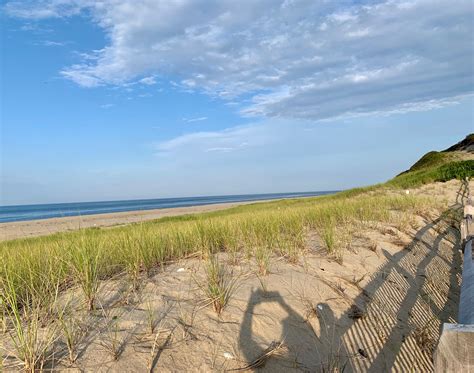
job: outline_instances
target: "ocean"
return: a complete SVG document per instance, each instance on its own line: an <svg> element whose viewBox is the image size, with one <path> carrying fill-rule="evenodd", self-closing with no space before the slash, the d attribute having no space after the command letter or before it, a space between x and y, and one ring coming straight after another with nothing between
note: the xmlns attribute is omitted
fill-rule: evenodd
<svg viewBox="0 0 474 373"><path fill-rule="evenodd" d="M337 191L322 191L318 192L286 193L259 194L215 196L152 199L113 201L89 202L46 204L0 206L0 223L8 222L34 220L58 217L76 216L120 212L166 208L186 207L231 202L236 202L279 199L317 196L335 193Z"/></svg>

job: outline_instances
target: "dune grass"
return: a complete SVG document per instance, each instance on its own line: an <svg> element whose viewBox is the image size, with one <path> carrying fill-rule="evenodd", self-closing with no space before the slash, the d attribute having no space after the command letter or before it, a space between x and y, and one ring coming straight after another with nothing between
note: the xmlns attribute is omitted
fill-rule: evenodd
<svg viewBox="0 0 474 373"><path fill-rule="evenodd" d="M399 175L386 183L387 186L402 188L411 188L433 182L444 182L453 179L462 179L474 177L474 160L463 160L450 162L448 156L444 155L445 153L430 152L417 162L410 170Z"/></svg>
<svg viewBox="0 0 474 373"><path fill-rule="evenodd" d="M18 284L28 285L20 279L16 278L17 274L12 271L2 273L0 280L0 287L1 291L0 300L0 305L4 314L8 319L7 331L11 341L11 350L7 350L6 352L16 357L21 368L27 372L34 372L42 369L45 363L52 354L52 346L59 337L58 328L54 325L46 330L43 327L47 320L47 313L44 307L43 293L35 292L35 289L29 288L27 292L22 292ZM52 296L49 305L56 302L58 291L54 291ZM23 296L27 298L19 298Z"/></svg>
<svg viewBox="0 0 474 373"><path fill-rule="evenodd" d="M205 266L206 280L206 284L202 288L206 297L207 297L206 302L212 304L213 308L217 315L220 315L230 300L238 284L238 278L226 266L219 262L218 256L213 255L209 257Z"/></svg>
<svg viewBox="0 0 474 373"><path fill-rule="evenodd" d="M268 270L268 260L271 255L282 256L293 262L297 261L305 245L305 232L310 229L315 231L323 238L329 254L334 255L338 249L336 236L350 224L364 224L381 221L391 221L390 211L404 211L409 212L426 207L432 203L424 199L411 196L390 196L378 191L353 197L343 193L339 195L278 201L241 206L223 211L164 219L121 227L106 229L90 229L42 237L1 242L0 253L3 260L0 266L1 293L6 294L15 290L18 305L24 305L32 301L41 302L41 307L47 307L56 286L62 289L76 285L82 291L84 304L88 310L93 310L101 281L120 273L128 274L134 287L138 284L140 276L146 276L159 269L168 262L191 255L196 255L206 258L218 252L228 252L235 256L233 262L245 258L256 258L260 273L264 275ZM4 284L6 278L10 279L8 289Z"/></svg>
<svg viewBox="0 0 474 373"><path fill-rule="evenodd" d="M420 158L409 170L401 174L405 174L411 172L418 171L443 165L455 159L455 153L450 153L434 151L430 151Z"/></svg>

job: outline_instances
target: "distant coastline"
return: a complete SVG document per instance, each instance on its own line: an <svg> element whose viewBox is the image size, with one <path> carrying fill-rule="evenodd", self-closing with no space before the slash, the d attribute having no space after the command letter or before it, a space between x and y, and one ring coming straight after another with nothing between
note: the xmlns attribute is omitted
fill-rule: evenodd
<svg viewBox="0 0 474 373"><path fill-rule="evenodd" d="M114 201L102 202L70 203L59 204L41 205L0 206L0 240L8 240L12 239L39 236L91 227L107 227L134 223L166 217L215 211L251 203L282 199L311 197L336 193L338 191L323 191L319 192L285 193L243 195L179 198L171 198L151 200ZM17 219L7 220L13 217Z"/></svg>
<svg viewBox="0 0 474 373"><path fill-rule="evenodd" d="M0 223L20 221L24 221L64 217L79 216L121 212L152 210L164 208L188 207L223 203L242 202L268 200L287 198L310 197L335 193L338 191L320 191L316 192L302 192L280 193L256 194L215 196L207 196L153 199L126 200L110 201L84 202L44 204L20 205L14 205L0 206Z"/></svg>

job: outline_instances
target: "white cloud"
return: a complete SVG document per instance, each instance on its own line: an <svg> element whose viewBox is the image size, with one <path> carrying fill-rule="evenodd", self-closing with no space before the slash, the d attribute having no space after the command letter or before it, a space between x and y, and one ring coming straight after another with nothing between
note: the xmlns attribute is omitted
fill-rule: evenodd
<svg viewBox="0 0 474 373"><path fill-rule="evenodd" d="M102 85L103 83L101 79L90 74L84 73L83 69L84 65L72 65L68 70L61 71L61 75L67 78L84 87L96 87Z"/></svg>
<svg viewBox="0 0 474 373"><path fill-rule="evenodd" d="M41 45L55 47L65 46L67 44L64 42L60 42L48 40L46 40L41 42Z"/></svg>
<svg viewBox="0 0 474 373"><path fill-rule="evenodd" d="M322 190L369 184L387 179L407 168L426 151L443 148L458 137L462 138L469 126L469 122L460 118L456 113L465 112L465 119L470 117L469 113L473 98L461 102L461 109L449 108L421 115L357 118L335 121L329 125L323 122L277 119L273 118L223 130L189 133L155 144L156 156L154 166L161 177L175 179L177 189L182 185L193 185L188 194L204 190L206 194L238 193L262 191L305 190ZM427 110L439 108L435 102ZM400 152L401 141L406 151ZM453 117L457 119L448 126ZM405 110L414 110L406 106Z"/></svg>
<svg viewBox="0 0 474 373"><path fill-rule="evenodd" d="M156 78L153 76L150 76L143 78L139 80L139 82L145 85L154 85L158 82L156 82Z"/></svg>
<svg viewBox="0 0 474 373"><path fill-rule="evenodd" d="M80 1L60 0L40 0L36 1L32 0L26 1L9 1L4 7L5 10L9 15L22 18L33 19L37 19L37 20L55 17L66 17L79 14L86 4L87 6L87 2Z"/></svg>
<svg viewBox="0 0 474 373"><path fill-rule="evenodd" d="M214 148L209 148L204 151L207 152L224 152L224 153L233 151L236 148L226 147L212 147Z"/></svg>
<svg viewBox="0 0 474 373"><path fill-rule="evenodd" d="M343 11L341 12L336 12L328 16L328 19L337 23L343 23L351 21L356 21L358 18L358 16L347 11Z"/></svg>
<svg viewBox="0 0 474 373"><path fill-rule="evenodd" d="M317 120L353 113L396 112L407 107L413 108L444 104L447 99L472 93L474 85L473 36L473 9L471 0L364 1L354 5L336 1L318 2L307 0L282 1L266 0L245 2L214 0L184 0L177 2L165 0L105 0L100 2L89 0L44 0L39 2L25 1L8 2L5 7L8 14L28 19L38 19L50 17L68 17L86 12L107 34L109 42L104 48L63 69L62 75L85 87L104 85L123 85L138 81L144 84L155 84L154 75L173 77L176 85L189 92L199 91L233 102L244 102L241 97L252 98L242 114Z"/></svg>
<svg viewBox="0 0 474 373"><path fill-rule="evenodd" d="M357 38L366 36L370 34L370 30L368 28L364 28L362 29L354 30L347 33L347 37L348 36L352 38Z"/></svg>
<svg viewBox="0 0 474 373"><path fill-rule="evenodd" d="M202 116L204 117L189 118L189 119L187 118L183 118L184 121L190 123L195 122L204 121L208 119L208 117Z"/></svg>
<svg viewBox="0 0 474 373"><path fill-rule="evenodd" d="M253 123L251 124L233 127L217 131L211 131L195 132L179 136L169 140L158 143L155 147L157 156L169 157L176 159L189 155L190 159L200 155L205 157L205 153L215 153L213 152L227 153L239 150L244 150L250 148L257 148L269 144L272 140L273 136L268 133L269 126L266 124ZM276 122L277 127L279 122Z"/></svg>

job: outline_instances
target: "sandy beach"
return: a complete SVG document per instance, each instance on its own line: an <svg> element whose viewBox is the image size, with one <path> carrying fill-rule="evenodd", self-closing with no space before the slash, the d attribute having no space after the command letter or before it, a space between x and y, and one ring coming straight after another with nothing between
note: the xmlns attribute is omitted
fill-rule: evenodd
<svg viewBox="0 0 474 373"><path fill-rule="evenodd" d="M166 217L207 212L221 210L241 205L266 201L246 201L244 202L236 202L184 207L134 211L77 216L35 220L14 222L0 223L0 240L7 240L39 236L91 227L108 227L151 220Z"/></svg>
<svg viewBox="0 0 474 373"><path fill-rule="evenodd" d="M276 199L267 200L232 202L194 206L145 210L98 214L33 220L12 222L0 223L0 241L40 236L61 232L77 230L82 228L97 227L109 227L141 222L167 217L216 211L230 208L241 205L274 201ZM418 188L415 194L425 194L427 189L430 189L429 193L433 196L446 193L450 194L452 198L455 193L455 187L446 188L434 188L433 185L429 185ZM456 185L455 181L447 184Z"/></svg>

